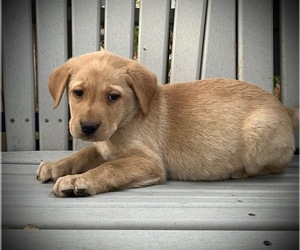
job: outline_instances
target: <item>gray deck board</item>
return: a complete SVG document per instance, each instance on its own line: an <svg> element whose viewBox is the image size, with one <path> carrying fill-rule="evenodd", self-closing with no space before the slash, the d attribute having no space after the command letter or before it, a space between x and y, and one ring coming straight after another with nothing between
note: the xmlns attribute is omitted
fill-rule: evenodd
<svg viewBox="0 0 300 250"><path fill-rule="evenodd" d="M50 194L53 182L42 184L35 179L35 172L40 160L52 160L68 155L73 152L8 152L2 154L2 211L3 243L4 249L42 249L77 249L164 249L168 248L173 249L224 249L262 249L267 248L266 244L272 243L272 249L298 249L299 238L298 234L299 222L299 157L294 157L289 166L283 174L255 177L242 180L229 180L214 182L182 182L170 181L165 184L108 193L91 197L79 198L58 198Z"/></svg>
<svg viewBox="0 0 300 250"><path fill-rule="evenodd" d="M69 231L61 230L3 230L3 239L9 250L22 249L42 249L46 250L59 249L69 250L94 249L118 249L123 250L142 249L175 249L179 250L186 249L209 249L220 250L229 249L258 250L269 249L265 244L272 244L271 249L276 249L278 250L287 249L291 250L299 248L293 243L298 234L297 232L283 231L270 232L262 231L216 231L213 233L210 231L189 231L167 230L162 231L146 230L142 231L120 230L113 231L109 230L73 230ZM14 237L14 241L10 240Z"/></svg>

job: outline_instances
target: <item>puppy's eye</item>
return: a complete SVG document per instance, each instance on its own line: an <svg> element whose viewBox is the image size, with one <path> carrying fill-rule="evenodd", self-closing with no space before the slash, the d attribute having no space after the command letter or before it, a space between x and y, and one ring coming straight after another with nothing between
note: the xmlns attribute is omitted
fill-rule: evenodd
<svg viewBox="0 0 300 250"><path fill-rule="evenodd" d="M120 95L118 94L114 94L112 93L108 95L108 101L111 102L116 102L120 97Z"/></svg>
<svg viewBox="0 0 300 250"><path fill-rule="evenodd" d="M82 97L84 93L83 90L73 90L73 93L75 97Z"/></svg>

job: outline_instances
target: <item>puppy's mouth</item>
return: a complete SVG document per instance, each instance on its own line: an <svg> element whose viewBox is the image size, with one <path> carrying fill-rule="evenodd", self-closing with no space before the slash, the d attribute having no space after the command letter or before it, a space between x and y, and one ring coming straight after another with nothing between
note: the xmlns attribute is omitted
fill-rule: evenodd
<svg viewBox="0 0 300 250"><path fill-rule="evenodd" d="M105 126L102 124L84 122L80 122L76 127L73 127L74 129L70 129L71 134L74 138L83 140L88 141L96 142L101 141L108 141L111 136L114 132L116 130L112 128L106 129L105 130ZM72 128L72 127L71 125L70 128Z"/></svg>
<svg viewBox="0 0 300 250"><path fill-rule="evenodd" d="M79 138L77 139L82 139L82 140L95 142L100 141L100 140L95 137L96 136L90 135L81 134Z"/></svg>
<svg viewBox="0 0 300 250"><path fill-rule="evenodd" d="M91 135L87 135L83 133L77 134L72 134L72 133L70 134L74 137L72 138L80 139L86 141L97 142L101 141L105 141L108 139L102 136L100 136L97 134Z"/></svg>

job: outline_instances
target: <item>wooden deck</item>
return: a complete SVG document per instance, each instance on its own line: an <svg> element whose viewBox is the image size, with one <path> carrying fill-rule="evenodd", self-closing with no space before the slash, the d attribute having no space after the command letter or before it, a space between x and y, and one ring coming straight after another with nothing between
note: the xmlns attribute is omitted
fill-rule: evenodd
<svg viewBox="0 0 300 250"><path fill-rule="evenodd" d="M2 154L2 245L4 249L125 249L284 249L288 250L298 249L299 241L299 157L295 156L284 174L257 177L241 180L231 180L216 182L177 182L171 181L166 184L103 194L92 197L80 198L57 198L50 194L53 183L41 184L35 179L35 172L40 160L47 160L56 159L71 153L66 151L54 152L8 152Z"/></svg>

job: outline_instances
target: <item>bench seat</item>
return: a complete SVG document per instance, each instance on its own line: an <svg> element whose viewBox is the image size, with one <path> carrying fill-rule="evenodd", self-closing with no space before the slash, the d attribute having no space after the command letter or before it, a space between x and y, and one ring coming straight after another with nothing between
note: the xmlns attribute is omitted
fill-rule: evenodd
<svg viewBox="0 0 300 250"><path fill-rule="evenodd" d="M35 179L35 172L41 160L54 160L69 155L71 151L31 151L26 152L2 152L2 225L3 249L138 249L266 249L270 246L274 249L298 249L299 239L298 231L299 225L299 156L294 156L288 167L283 174L256 177L240 180L229 180L214 182L184 182L170 181L165 184L102 194L91 197L79 198L58 198L50 194L53 182L42 184Z"/></svg>

